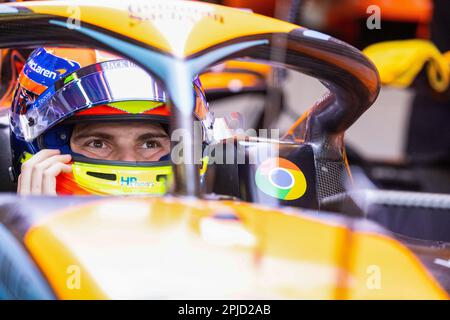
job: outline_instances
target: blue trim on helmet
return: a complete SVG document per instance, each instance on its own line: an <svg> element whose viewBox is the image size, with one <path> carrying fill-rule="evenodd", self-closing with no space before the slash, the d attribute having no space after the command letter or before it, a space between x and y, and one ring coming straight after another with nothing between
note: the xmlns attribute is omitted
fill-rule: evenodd
<svg viewBox="0 0 450 320"><path fill-rule="evenodd" d="M160 158L158 161L169 161L170 159L170 153Z"/></svg>
<svg viewBox="0 0 450 320"><path fill-rule="evenodd" d="M44 133L40 142L45 148L50 149L56 149L60 150L61 154L72 154L72 151L70 147L70 140L72 133L74 124L61 124L53 127Z"/></svg>
<svg viewBox="0 0 450 320"><path fill-rule="evenodd" d="M26 62L23 69L23 75L29 79L46 87L50 87L58 80L81 68L81 66L77 62L55 56L49 52L44 48L39 48L33 51L33 52Z"/></svg>

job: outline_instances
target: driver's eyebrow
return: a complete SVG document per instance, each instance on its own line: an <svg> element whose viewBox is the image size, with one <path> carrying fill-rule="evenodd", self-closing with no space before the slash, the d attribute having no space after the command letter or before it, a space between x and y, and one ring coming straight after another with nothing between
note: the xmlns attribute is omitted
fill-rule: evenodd
<svg viewBox="0 0 450 320"><path fill-rule="evenodd" d="M95 138L99 138L111 141L115 138L113 135L107 133L101 132L97 132L95 131L91 132L86 132L80 133L74 135L74 139ZM159 133L153 133L149 132L141 135L137 138L138 141L142 141L150 139L161 138L168 138L167 134Z"/></svg>
<svg viewBox="0 0 450 320"><path fill-rule="evenodd" d="M88 132L76 134L74 135L74 139L93 138L93 137L108 140L113 140L114 138L114 136L103 132L89 132L88 130Z"/></svg>
<svg viewBox="0 0 450 320"><path fill-rule="evenodd" d="M140 141L151 139L160 138L168 138L167 134L157 133L146 133L141 135L136 139Z"/></svg>

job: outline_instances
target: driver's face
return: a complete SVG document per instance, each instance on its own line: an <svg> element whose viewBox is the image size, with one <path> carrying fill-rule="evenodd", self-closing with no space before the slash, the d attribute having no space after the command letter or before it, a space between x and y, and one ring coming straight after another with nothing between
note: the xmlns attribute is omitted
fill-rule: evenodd
<svg viewBox="0 0 450 320"><path fill-rule="evenodd" d="M83 155L90 158L117 161L157 161L162 157L168 154L170 150L170 141L167 134L160 125L155 123L135 122L119 123L121 122L106 122L94 123L75 124L71 138L70 143L72 151Z"/></svg>

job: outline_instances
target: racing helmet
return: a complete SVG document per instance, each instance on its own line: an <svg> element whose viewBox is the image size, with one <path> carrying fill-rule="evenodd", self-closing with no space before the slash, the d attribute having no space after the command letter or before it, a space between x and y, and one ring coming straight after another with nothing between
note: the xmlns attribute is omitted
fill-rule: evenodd
<svg viewBox="0 0 450 320"><path fill-rule="evenodd" d="M134 63L102 51L90 49L56 48L38 48L32 52L21 71L11 106L10 115L12 166L10 170L11 176L17 180L22 164L42 149L59 149L61 154L72 154L72 172L57 175L56 194L88 195L138 194L165 195L172 178L172 170L169 153L156 161L148 161L136 162L95 159L73 152L70 145L71 136L75 125L85 122L100 121L150 121L158 124L168 133L170 110L167 105L167 96L160 82ZM212 127L212 119L200 81L197 76L193 81L193 93L196 103L194 115L204 127ZM207 137L204 131L202 136Z"/></svg>

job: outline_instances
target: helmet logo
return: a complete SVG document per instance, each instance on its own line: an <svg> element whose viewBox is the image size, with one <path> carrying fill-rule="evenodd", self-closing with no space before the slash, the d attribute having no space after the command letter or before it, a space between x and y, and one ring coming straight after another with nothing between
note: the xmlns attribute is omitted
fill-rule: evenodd
<svg viewBox="0 0 450 320"><path fill-rule="evenodd" d="M120 181L122 186L124 185L128 186L133 185L135 185L137 181L137 178L135 177L121 177Z"/></svg>
<svg viewBox="0 0 450 320"><path fill-rule="evenodd" d="M132 187L152 187L156 184L154 182L148 181L139 181L137 177L127 176L124 176L120 177L120 184L121 186Z"/></svg>
<svg viewBox="0 0 450 320"><path fill-rule="evenodd" d="M21 77L25 77L33 81L33 83L43 86L47 88L64 75L77 70L81 67L77 62L56 56L50 53L43 48L39 48L32 53L25 66ZM39 93L42 93L42 89Z"/></svg>
<svg viewBox="0 0 450 320"><path fill-rule="evenodd" d="M34 61L34 59L31 59L28 63L29 68L38 74L50 79L56 80L56 79L58 75L57 73L43 67L39 66L37 62Z"/></svg>
<svg viewBox="0 0 450 320"><path fill-rule="evenodd" d="M56 71L60 76L64 75L67 71L67 69L57 69Z"/></svg>

